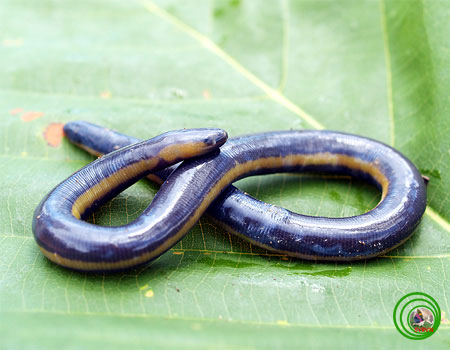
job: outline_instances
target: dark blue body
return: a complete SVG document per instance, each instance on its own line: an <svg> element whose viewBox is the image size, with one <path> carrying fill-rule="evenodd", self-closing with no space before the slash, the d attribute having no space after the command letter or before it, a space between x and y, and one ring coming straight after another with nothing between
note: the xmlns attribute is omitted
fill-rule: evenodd
<svg viewBox="0 0 450 350"><path fill-rule="evenodd" d="M124 227L98 227L72 218L66 226L66 236L73 244L37 241L51 251L56 251L68 259L114 262L132 258L133 254L142 255L154 250L175 234L192 216L196 208L207 202L209 214L228 229L262 247L301 258L320 260L355 260L376 256L394 248L409 238L420 221L426 206L426 188L419 173L412 163L394 149L373 140L348 134L326 131L285 131L260 134L231 139L222 147L220 152L185 161L173 172L174 167L153 173L163 180L172 173L156 196L150 207L135 221ZM362 215L345 218L312 217L298 214L257 200L228 184L246 176L279 172L322 171L347 174L368 179L381 187L379 183L368 173L352 166L329 164L314 165L284 164L278 167L272 164L264 164L263 159L285 159L293 155L314 155L324 153L358 160L374 166L385 176L389 184L384 198L376 208ZM65 131L70 140L98 153L107 153L139 140L84 122L74 122L65 125ZM92 251L81 254L81 250L90 250L87 244L80 249L72 249L81 234L70 229L74 219L82 224L79 228L87 231L90 237L98 240L99 245L92 244ZM128 239L127 232L147 231L146 239ZM255 164L251 169L235 174L237 168L250 163ZM224 177L228 182L218 197L215 193ZM50 218L62 214L53 211ZM96 203L104 203L104 199ZM119 188L127 186L128 182Z"/></svg>

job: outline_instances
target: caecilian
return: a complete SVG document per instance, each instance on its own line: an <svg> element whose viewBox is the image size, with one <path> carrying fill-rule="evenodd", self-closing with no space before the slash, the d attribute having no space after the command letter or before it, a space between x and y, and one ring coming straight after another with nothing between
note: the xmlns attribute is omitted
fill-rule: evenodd
<svg viewBox="0 0 450 350"><path fill-rule="evenodd" d="M129 268L154 259L172 247L198 220L205 211L228 230L261 247L294 257L316 260L349 261L373 257L384 253L401 244L409 238L420 221L426 207L426 189L423 179L413 164L396 150L379 142L363 137L333 131L285 131L257 134L230 139L222 146L226 139L226 132L217 129L171 132L147 141L121 148L138 140L86 122L72 122L65 125L65 132L69 139L94 154L102 154L118 149L84 167L52 190L36 209L33 222L33 232L42 252L52 261L73 269L103 271ZM361 215L343 218L314 217L297 214L285 209L262 202L231 186L232 182L247 176L283 172L301 172L316 171L349 175L365 179L375 184L382 192L381 200L375 208ZM153 181L162 182L162 186L147 209L134 221L122 227L106 227L94 225L81 220L88 213L151 171ZM160 170L187 158L176 170ZM220 145L220 151L212 150Z"/></svg>

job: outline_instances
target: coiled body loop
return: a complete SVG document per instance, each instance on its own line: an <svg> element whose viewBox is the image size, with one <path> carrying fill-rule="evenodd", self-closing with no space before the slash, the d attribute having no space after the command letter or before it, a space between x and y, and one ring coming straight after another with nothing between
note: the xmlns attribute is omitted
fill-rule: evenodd
<svg viewBox="0 0 450 350"><path fill-rule="evenodd" d="M116 270L134 266L155 258L175 244L195 223L205 211L230 231L262 247L295 257L317 260L355 260L373 257L394 248L409 238L423 215L426 204L426 188L419 173L412 163L391 147L363 137L330 131L283 131L252 135L230 139L217 151L184 162L164 180L173 169L160 172L161 167L177 163L182 157L169 161L163 156L165 147L171 147L172 153L178 143L177 139L171 139L171 144L159 148L159 166L136 171L129 167L106 166L100 173L97 169L99 163L108 164L112 161L122 162L126 153L129 163L133 163L129 147L117 151L90 164L56 187L36 209L33 228L37 242L46 256L63 266L83 270ZM361 177L374 183L382 190L382 200L374 209L362 215L345 218L312 217L298 214L257 200L229 185L233 182L247 176L280 172L300 172L305 171L324 171ZM151 204L138 219L123 227L103 227L90 224L77 219L88 210L110 198L152 170L151 179L164 183ZM137 140L85 122L74 122L66 125L66 134L74 142L93 153L105 153ZM61 201L59 197L64 192L70 193L68 202ZM202 143L192 142L190 150L192 154ZM145 158L146 166L154 162L147 151ZM224 135L216 137L216 146L224 142ZM116 185L112 192L104 186Z"/></svg>

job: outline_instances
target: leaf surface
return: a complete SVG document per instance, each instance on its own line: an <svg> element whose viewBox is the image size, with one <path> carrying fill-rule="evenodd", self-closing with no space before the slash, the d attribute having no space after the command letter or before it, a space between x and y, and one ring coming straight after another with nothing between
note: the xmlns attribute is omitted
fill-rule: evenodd
<svg viewBox="0 0 450 350"><path fill-rule="evenodd" d="M395 331L391 314L398 299L408 292L419 291L433 295L443 311L443 321L436 335L413 345L419 347L448 348L450 300L450 135L449 3L442 1L265 1L152 1L134 2L104 1L34 1L4 0L0 5L0 157L2 184L0 214L0 336L6 348L137 348L282 348L408 348L413 344ZM195 127L222 127L232 136L271 130L325 128L360 134L392 145L408 156L429 179L427 212L413 238L384 257L358 263L316 263L287 258L261 250L219 228L205 216L172 250L144 267L115 275L83 274L60 268L44 259L32 237L31 222L34 208L50 189L93 158L61 139L60 124L81 118L141 138L149 138L168 130ZM375 206L381 196L375 188L357 180L329 176L273 175L243 179L236 186L260 199L304 214L340 217L362 214ZM144 179L101 208L89 220L102 225L122 225L136 218L152 199L158 188Z"/></svg>

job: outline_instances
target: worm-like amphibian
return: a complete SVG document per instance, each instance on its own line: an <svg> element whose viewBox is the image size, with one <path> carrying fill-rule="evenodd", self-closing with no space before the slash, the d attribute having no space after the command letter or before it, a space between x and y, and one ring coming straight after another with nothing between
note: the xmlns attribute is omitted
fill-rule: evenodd
<svg viewBox="0 0 450 350"><path fill-rule="evenodd" d="M65 132L69 139L94 154L107 153L114 149L118 150L100 158L69 177L48 194L36 209L33 222L33 232L42 252L52 261L72 269L101 271L125 269L144 263L157 257L174 245L196 222L207 209L209 214L228 230L261 247L284 254L305 259L343 261L363 259L383 254L401 244L409 238L420 221L426 207L426 189L422 177L413 164L396 150L377 141L345 133L326 131L285 131L257 134L230 139L217 151L185 161L169 175L170 171L154 172L188 157L200 155L225 142L226 133L217 129L173 132L131 146L123 147L138 140L86 122L72 122L65 125ZM246 176L282 172L299 172L318 171L352 175L372 182L382 190L382 199L374 209L362 215L343 218L314 217L297 214L285 209L262 202L245 194L229 184ZM134 221L122 227L106 227L90 224L79 219L145 175L152 171L151 180L163 183L150 206ZM202 132L211 132L206 137Z"/></svg>

